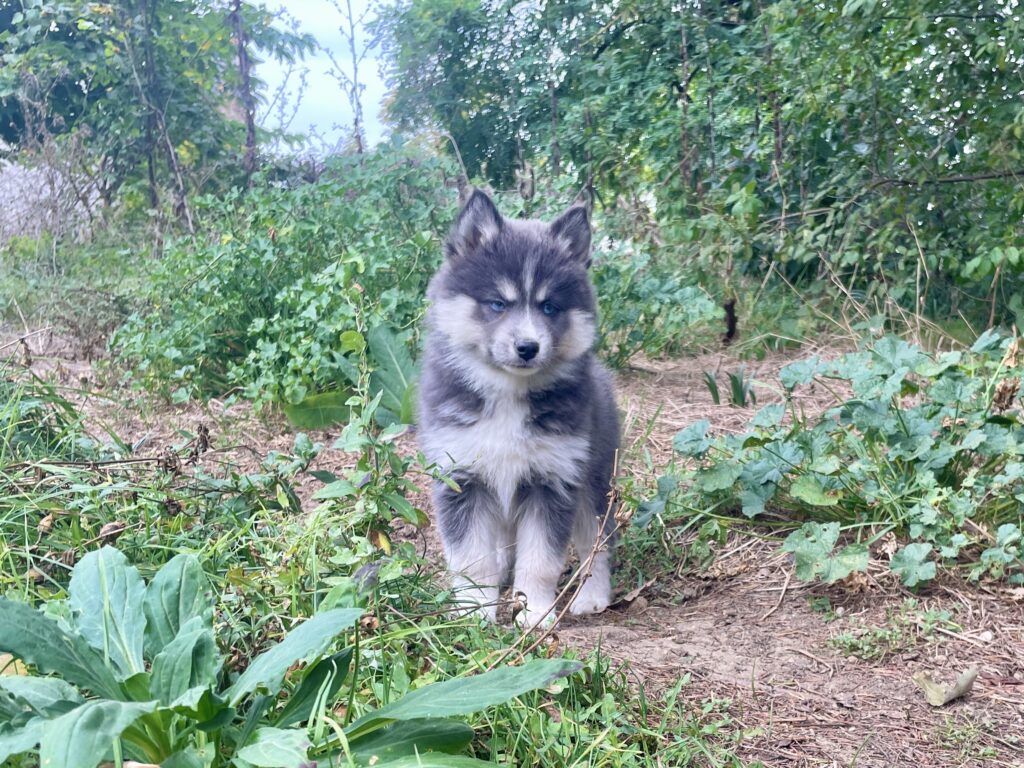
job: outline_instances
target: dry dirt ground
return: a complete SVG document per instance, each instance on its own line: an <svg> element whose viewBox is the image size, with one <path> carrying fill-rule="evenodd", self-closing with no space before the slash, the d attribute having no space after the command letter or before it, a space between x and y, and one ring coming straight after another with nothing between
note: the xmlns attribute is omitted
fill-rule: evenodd
<svg viewBox="0 0 1024 768"><path fill-rule="evenodd" d="M670 574L638 591L624 584L630 595L601 616L564 621L557 631L558 643L583 650L596 648L623 665L636 684L655 694L689 674L680 700L694 708L707 699L728 700L732 720L744 735L736 750L743 762L790 768L824 766L870 768L922 766L1024 766L1024 590L997 585L970 585L946 575L916 596L905 591L876 563L865 577L830 587L796 582L789 559L761 537L732 535L707 573ZM204 423L213 433L213 458L252 467L270 450L289 450L294 432L280 420L255 418L247 405L162 406L126 390L112 389L90 362L76 359L74 346L40 333L23 344L0 340L0 356L62 383L90 417L131 441L141 455L155 455ZM711 404L702 372L735 370L742 364L755 379L761 404L779 397L769 384L787 359L782 355L757 363L741 363L728 355L716 354L669 364L647 362L620 378L619 391L626 429L624 469L641 475L668 460L673 432L696 418L709 418L718 430L738 430L752 411ZM940 708L930 707L910 677L921 670L947 682L971 665L980 671L971 694ZM338 469L347 457L328 448L319 459L320 468ZM825 393L808 393L807 410L825 406ZM310 436L329 446L337 432L328 430ZM425 536L439 559L435 537ZM314 489L299 488L303 499Z"/></svg>

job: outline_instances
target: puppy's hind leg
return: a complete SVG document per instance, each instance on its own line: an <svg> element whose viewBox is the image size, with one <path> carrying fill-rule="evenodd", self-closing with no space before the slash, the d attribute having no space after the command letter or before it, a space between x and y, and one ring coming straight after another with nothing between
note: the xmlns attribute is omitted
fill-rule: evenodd
<svg viewBox="0 0 1024 768"><path fill-rule="evenodd" d="M505 576L512 542L506 519L498 513L497 502L487 488L471 480L460 481L462 491L456 491L441 482L434 487L434 503L449 568L452 574L453 600L462 611L478 612L491 621L495 620L500 586Z"/></svg>
<svg viewBox="0 0 1024 768"><path fill-rule="evenodd" d="M570 612L575 615L599 613L607 608L611 600L611 558L610 551L612 544L602 529L601 520L588 509L580 509L576 516L572 533L573 546L580 561L580 566L585 574L589 573L570 606Z"/></svg>

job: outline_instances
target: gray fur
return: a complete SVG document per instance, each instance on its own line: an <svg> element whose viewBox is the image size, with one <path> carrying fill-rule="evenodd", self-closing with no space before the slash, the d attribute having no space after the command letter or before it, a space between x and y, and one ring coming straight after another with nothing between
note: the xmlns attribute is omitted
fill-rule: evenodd
<svg viewBox="0 0 1024 768"><path fill-rule="evenodd" d="M590 228L585 207L572 207L554 223L503 219L488 197L477 190L465 203L446 245L447 260L429 285L428 330L420 388L420 441L426 457L458 483L459 491L439 482L434 489L434 507L449 563L463 598L492 618L498 590L514 567L514 588L527 596L527 622L539 623L549 611L571 540L582 560L590 554L608 508L619 430L611 378L592 353L597 305L588 275ZM591 575L571 609L576 613L603 611L610 599L610 556L604 547L594 559Z"/></svg>

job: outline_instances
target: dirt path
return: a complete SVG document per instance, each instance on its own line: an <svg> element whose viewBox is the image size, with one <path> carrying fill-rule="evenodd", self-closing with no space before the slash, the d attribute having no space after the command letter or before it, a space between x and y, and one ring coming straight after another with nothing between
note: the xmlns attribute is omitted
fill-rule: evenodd
<svg viewBox="0 0 1024 768"><path fill-rule="evenodd" d="M677 703L684 711L697 709L708 699L728 700L728 712L743 737L736 750L745 761L780 767L1024 766L1024 588L974 587L946 578L915 597L900 588L881 568L865 577L829 588L796 583L789 560L776 552L776 545L747 537L733 537L707 573L665 578L628 603L586 620L566 620L558 630L560 643L583 650L598 647L651 692L662 692L684 675L691 676ZM84 394L104 382L90 364L67 355L65 350L31 349L32 371L80 390L72 395L90 416L135 443L142 455L155 455L204 423L213 433L212 461L228 460L253 468L268 450L289 450L294 436L286 423L256 419L246 404L167 407L118 389L110 398ZM735 370L742 364L726 356L712 355L671 365L649 364L620 380L620 403L625 416L624 469L649 483L648 468L662 466L670 455L673 432L696 418L709 418L718 430L738 430L754 410L713 405L702 379L704 370ZM980 673L971 695L939 709L928 706L910 676L923 669L946 681L973 664ZM756 364L744 363L747 373L767 384L787 358L778 356ZM318 461L320 468L335 469L347 463L345 455L327 448ZM761 405L778 397L769 385L756 388ZM310 436L330 446L338 430L326 430ZM436 538L427 533L437 558ZM303 498L315 488L299 488Z"/></svg>

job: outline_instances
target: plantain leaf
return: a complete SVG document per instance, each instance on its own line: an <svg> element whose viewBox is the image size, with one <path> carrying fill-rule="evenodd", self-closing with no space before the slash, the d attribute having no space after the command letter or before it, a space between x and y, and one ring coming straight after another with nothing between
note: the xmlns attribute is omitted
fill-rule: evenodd
<svg viewBox="0 0 1024 768"><path fill-rule="evenodd" d="M380 324L371 329L368 334L369 351L375 367L370 379L371 389L382 393L380 418L384 420L397 420L410 424L413 419L412 405L414 401L415 382L418 374L416 365L404 342L390 329Z"/></svg>
<svg viewBox="0 0 1024 768"><path fill-rule="evenodd" d="M360 609L341 608L318 614L291 630L281 642L255 659L227 691L229 705L234 706L246 695L263 687L274 695L278 692L286 672L295 663L321 656L339 633L355 624L364 611Z"/></svg>
<svg viewBox="0 0 1024 768"><path fill-rule="evenodd" d="M212 627L213 604L208 581L197 559L193 555L179 554L163 566L152 579L146 590L143 605L146 618L145 645L146 656L152 660L175 638L182 626L197 617L201 618L204 626Z"/></svg>
<svg viewBox="0 0 1024 768"><path fill-rule="evenodd" d="M186 624L175 638L153 659L150 687L151 694L165 706L171 706L189 690L213 686L222 663L212 628L202 627L203 617L195 617Z"/></svg>
<svg viewBox="0 0 1024 768"><path fill-rule="evenodd" d="M506 701L525 692L549 685L554 680L573 674L583 666L580 662L561 660L539 660L520 666L499 668L473 677L454 679L428 685L407 694L400 699L360 718L346 728L346 734L351 741L398 720L445 717L469 714Z"/></svg>
<svg viewBox="0 0 1024 768"><path fill-rule="evenodd" d="M123 702L106 700L89 702L64 715L44 723L41 730L40 768L93 768L109 756L113 742L142 715L152 712L158 707L157 702Z"/></svg>
<svg viewBox="0 0 1024 768"><path fill-rule="evenodd" d="M257 768L294 768L306 762L310 741L303 730L264 727L256 730L253 742L239 750L238 758Z"/></svg>
<svg viewBox="0 0 1024 768"><path fill-rule="evenodd" d="M301 680L289 697L287 703L279 715L274 725L281 728L307 722L317 701L320 697L321 689L326 685L326 697L328 701L333 701L335 695L346 678L353 651L350 647L329 657L322 659L316 664L304 670Z"/></svg>
<svg viewBox="0 0 1024 768"><path fill-rule="evenodd" d="M23 603L0 598L0 651L8 652L25 662L34 665L42 673L57 673L67 682L110 698L120 698L122 694L120 686L100 653L93 648L79 635L66 630L53 619Z"/></svg>
<svg viewBox="0 0 1024 768"><path fill-rule="evenodd" d="M143 605L146 588L136 568L130 565L124 555L113 547L105 546L99 550L88 553L74 568L68 591L70 596L69 604L74 614L76 627L86 641L110 660L124 678L144 671L143 642L146 620L143 610Z"/></svg>
<svg viewBox="0 0 1024 768"><path fill-rule="evenodd" d="M456 753L465 748L473 739L474 731L468 724L453 720L433 718L401 721L349 742L352 757L357 766L379 765L383 761L429 752Z"/></svg>

